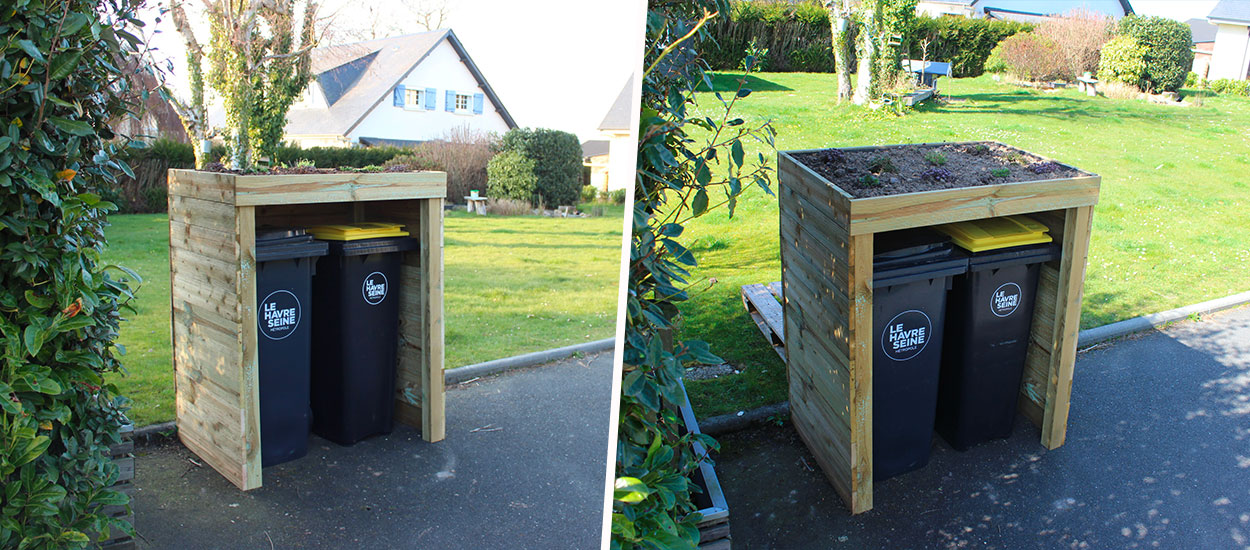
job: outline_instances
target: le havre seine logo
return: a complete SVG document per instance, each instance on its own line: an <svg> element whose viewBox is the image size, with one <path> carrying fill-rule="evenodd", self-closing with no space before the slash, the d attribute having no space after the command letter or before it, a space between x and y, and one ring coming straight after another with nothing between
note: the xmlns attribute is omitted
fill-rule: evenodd
<svg viewBox="0 0 1250 550"><path fill-rule="evenodd" d="M998 317L1007 317L1016 311L1020 304L1022 294L1020 286L1013 282L1009 282L1002 285L995 290L991 298L991 311Z"/></svg>
<svg viewBox="0 0 1250 550"><path fill-rule="evenodd" d="M276 290L267 295L261 303L261 313L258 319L259 330L266 337L272 340L281 340L287 338L295 331L299 324L301 316L301 308L299 300L292 292L285 290Z"/></svg>
<svg viewBox="0 0 1250 550"><path fill-rule="evenodd" d="M373 272L364 279L362 286L362 294L365 301L371 305L376 305L382 302L386 298L388 282L384 274L380 272Z"/></svg>
<svg viewBox="0 0 1250 550"><path fill-rule="evenodd" d="M898 314L887 323L886 329L881 338L882 348L887 357L895 361L904 361L914 358L924 350L931 336L932 324L928 316L923 312L916 310L909 310Z"/></svg>

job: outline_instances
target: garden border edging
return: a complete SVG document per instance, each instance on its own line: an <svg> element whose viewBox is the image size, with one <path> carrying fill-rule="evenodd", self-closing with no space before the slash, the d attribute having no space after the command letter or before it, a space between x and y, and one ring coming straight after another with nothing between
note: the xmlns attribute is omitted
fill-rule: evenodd
<svg viewBox="0 0 1250 550"><path fill-rule="evenodd" d="M498 359L451 369L445 371L445 386L451 386L475 379L517 369L535 366L570 357L578 353L596 353L613 350L615 343L615 337ZM169 440L176 437L177 429L175 420L136 428L134 432L135 443L150 444L157 440Z"/></svg>
<svg viewBox="0 0 1250 550"><path fill-rule="evenodd" d="M1099 343L1155 328L1187 318L1192 315L1208 314L1230 309L1250 303L1250 290L1241 293L1148 315L1141 316L1080 331L1077 344L1078 350ZM765 423L770 417L789 413L789 400L737 413L729 413L708 418L700 422L701 433L715 436L742 430L756 424Z"/></svg>

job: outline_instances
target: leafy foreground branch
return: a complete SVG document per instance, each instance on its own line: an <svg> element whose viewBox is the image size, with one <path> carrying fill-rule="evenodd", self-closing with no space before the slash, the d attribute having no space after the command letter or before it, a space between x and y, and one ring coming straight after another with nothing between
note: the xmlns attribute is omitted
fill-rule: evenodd
<svg viewBox="0 0 1250 550"><path fill-rule="evenodd" d="M611 529L613 548L695 549L699 540L697 525L701 519L691 495L701 490L689 479L705 456L696 456L691 443L696 439L712 450L719 446L707 435L687 433L676 409L686 403L681 383L686 365L720 363L705 341L672 339L679 303L689 299L692 286L689 269L698 265L694 256L679 240L685 224L724 204L732 217L739 195L753 184L767 191L770 168L763 154L748 162L745 145L753 140L773 146L774 131L770 123L750 128L743 119L731 117L736 103L752 93L744 87L746 74L730 97L718 92L719 115L698 117L689 112L695 105L694 89L700 84L713 88L698 47L708 38L703 24L729 10L728 0L660 0L649 4L635 194L633 206L632 232L622 390L618 438L616 485ZM757 62L749 55L744 62L748 75Z"/></svg>
<svg viewBox="0 0 1250 550"><path fill-rule="evenodd" d="M98 197L101 189L115 185L115 172L131 173L125 163L114 159L125 143L109 130L109 122L129 112L136 94L128 93L129 82L119 69L128 55L138 55L144 42L131 31L142 24L137 17L139 0L53 0L41 2L20 0L6 3L0 25L0 346L0 482L0 548L43 549L84 548L113 529L133 532L128 523L105 516L104 507L128 504L128 496L111 489L119 470L109 458L108 447L118 441L127 402L104 377L120 369L115 346L121 308L133 297L126 280L139 281L132 271L114 269L101 261L105 215L116 207Z"/></svg>

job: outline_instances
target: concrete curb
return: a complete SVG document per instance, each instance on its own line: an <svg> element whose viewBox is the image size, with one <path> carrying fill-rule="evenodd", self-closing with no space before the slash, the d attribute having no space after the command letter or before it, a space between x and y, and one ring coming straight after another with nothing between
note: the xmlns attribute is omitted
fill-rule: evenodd
<svg viewBox="0 0 1250 550"><path fill-rule="evenodd" d="M500 373L510 370L534 366L569 357L577 353L595 353L612 350L615 345L615 338L600 340L500 359L485 362L451 369L445 372L445 385L450 386L473 379Z"/></svg>
<svg viewBox="0 0 1250 550"><path fill-rule="evenodd" d="M1250 291L1161 312L1142 316L1081 331L1078 335L1078 349L1131 334L1148 330L1170 323L1185 319L1194 314L1208 314L1236 307L1250 303ZM732 413L711 417L699 422L701 432L713 436L741 430L753 425L765 423L769 417L780 414L789 414L789 402L785 401L780 403L765 406L738 413Z"/></svg>
<svg viewBox="0 0 1250 550"><path fill-rule="evenodd" d="M613 350L615 343L615 337L601 340L499 359L452 369L445 371L445 384L449 386L473 379L496 374L510 370L534 366L566 358L578 353L596 353ZM134 430L134 439L137 444L147 444L176 438L177 428L175 421L171 421L142 427Z"/></svg>
<svg viewBox="0 0 1250 550"><path fill-rule="evenodd" d="M1250 291L1162 312L1142 316L1081 331L1078 336L1078 348L1082 348L1105 341L1154 328L1183 319L1195 314L1208 314L1250 303Z"/></svg>

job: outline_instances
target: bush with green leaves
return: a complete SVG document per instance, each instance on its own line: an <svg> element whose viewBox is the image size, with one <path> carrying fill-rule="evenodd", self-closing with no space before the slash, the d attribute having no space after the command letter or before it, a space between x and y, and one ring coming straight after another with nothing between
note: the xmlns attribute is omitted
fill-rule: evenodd
<svg viewBox="0 0 1250 550"><path fill-rule="evenodd" d="M116 172L131 172L117 156L128 140L113 133L108 123L134 109L119 60L142 49L144 42L131 31L139 25L137 0L35 2L20 0L6 4L0 27L0 149L0 336L3 346L0 371L0 548L46 550L88 547L91 535L132 530L126 522L106 516L106 506L128 505L128 496L110 488L118 479L119 469L109 458L109 446L118 443L127 403L108 378L120 370L115 341L123 307L133 297L128 284L138 276L103 262L105 215L115 207L98 196L102 189L114 187Z"/></svg>
<svg viewBox="0 0 1250 550"><path fill-rule="evenodd" d="M611 522L611 546L617 550L650 549L694 550L699 540L698 523L702 518L690 495L700 490L691 479L704 457L694 451L695 440L714 450L717 443L706 435L688 433L676 409L686 403L681 383L687 365L720 362L706 343L675 334L674 321L679 315L678 305L691 297L690 269L698 265L695 256L680 240L686 224L720 206L726 206L731 217L742 192L754 184L769 192L768 179L772 170L764 153L747 158L745 144L757 141L771 148L775 134L770 123L752 125L731 115L736 103L751 95L742 78L736 91L716 94L709 105L695 105L695 88L706 81L704 60L699 57L700 48L712 40L703 26L711 14L729 9L728 0L652 0L648 7L635 192L631 216L632 224L615 481ZM748 56L745 67L754 70L754 60Z"/></svg>
<svg viewBox="0 0 1250 550"><path fill-rule="evenodd" d="M581 202L586 203L594 202L599 194L598 189L592 185L585 185L581 188L580 197Z"/></svg>
<svg viewBox="0 0 1250 550"><path fill-rule="evenodd" d="M988 70L985 65L995 47L1004 39L1018 33L1031 31L1034 26L1024 23L980 18L974 19L947 17L936 18L920 16L913 19L903 37L902 50L913 59L920 59L922 42L928 40L927 60L952 63L952 75L957 78L978 76Z"/></svg>
<svg viewBox="0 0 1250 550"><path fill-rule="evenodd" d="M541 196L538 187L538 177L535 166L535 162L519 151L505 151L497 154L489 161L487 169L488 185L487 195L491 198L524 201L532 205L540 203Z"/></svg>
<svg viewBox="0 0 1250 550"><path fill-rule="evenodd" d="M492 189L499 187L509 194L502 197L534 201L535 206L540 202L550 207L574 204L578 200L582 183L582 150L576 135L559 130L540 128L514 128L503 135L495 145L495 150L501 153L514 152L531 161L535 190L530 194L535 196L520 196L521 186L532 178L521 177L511 168L506 172L520 178L510 182L496 183L488 171L489 185ZM516 162L508 161L509 166L516 167Z"/></svg>
<svg viewBox="0 0 1250 550"><path fill-rule="evenodd" d="M1245 96L1250 96L1250 81L1237 79L1218 79L1206 81L1207 88L1218 94L1223 94Z"/></svg>
<svg viewBox="0 0 1250 550"><path fill-rule="evenodd" d="M618 205L624 205L626 201L627 195L627 191L624 189L619 189L610 192L610 200L613 204Z"/></svg>
<svg viewBox="0 0 1250 550"><path fill-rule="evenodd" d="M1193 62L1192 41L1192 32L1189 25L1166 17L1130 15L1120 20L1117 31L1119 35L1131 37L1146 48L1145 59L1145 74L1142 87L1147 92L1178 91L1184 83L1186 75L1190 70Z"/></svg>
<svg viewBox="0 0 1250 550"><path fill-rule="evenodd" d="M1107 82L1117 82L1140 88L1144 87L1144 80L1146 76L1146 62L1147 48L1130 36L1118 36L1108 41L1101 50L1098 73L1098 79Z"/></svg>

